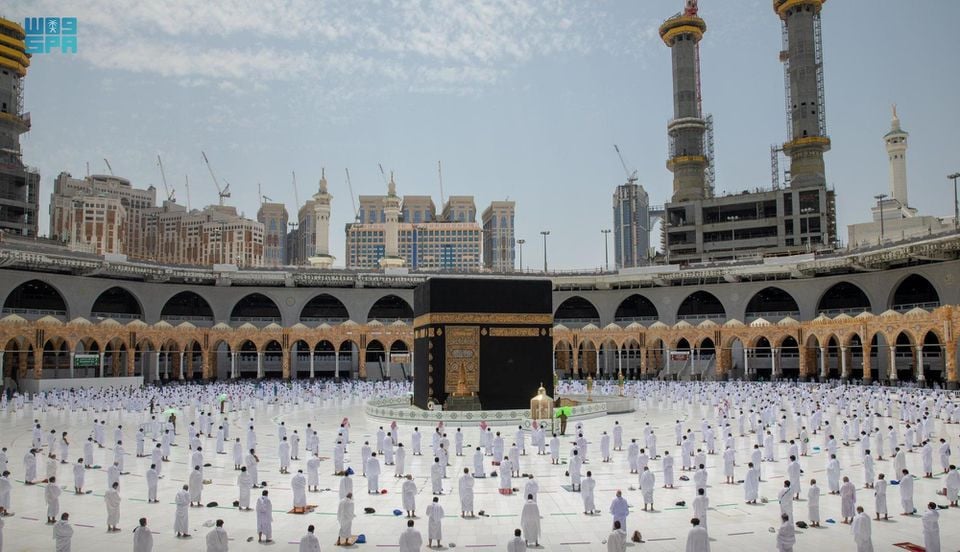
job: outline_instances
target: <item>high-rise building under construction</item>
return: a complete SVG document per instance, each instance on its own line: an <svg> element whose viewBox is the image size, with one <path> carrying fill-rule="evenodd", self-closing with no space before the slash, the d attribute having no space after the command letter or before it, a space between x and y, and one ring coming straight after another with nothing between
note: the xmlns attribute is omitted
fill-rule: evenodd
<svg viewBox="0 0 960 552"><path fill-rule="evenodd" d="M754 256L791 254L833 247L836 239L834 192L827 188L824 173L823 153L829 148L823 113L823 88L820 13L825 0L773 0L774 10L782 20L784 43L779 57L785 64L786 102L790 141L773 148L773 182L769 188L750 187L746 190L715 196L713 187L712 118L702 115L700 72L700 43L707 25L699 15L696 0L687 0L684 11L666 20L660 27L660 36L672 51L674 117L668 124L670 148L667 166L674 174L673 199L664 206L663 248L666 262L680 264ZM781 187L777 157L781 150L791 161L787 185Z"/></svg>

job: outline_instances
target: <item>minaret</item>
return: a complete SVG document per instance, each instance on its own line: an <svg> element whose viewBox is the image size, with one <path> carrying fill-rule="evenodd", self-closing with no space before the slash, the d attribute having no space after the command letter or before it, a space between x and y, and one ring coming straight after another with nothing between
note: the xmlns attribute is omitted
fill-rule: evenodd
<svg viewBox="0 0 960 552"><path fill-rule="evenodd" d="M891 130L884 136L889 162L889 192L891 199L897 201L901 208L907 209L909 205L908 198L906 167L906 154L908 133L902 129L896 110L896 105L892 105L892 111Z"/></svg>
<svg viewBox="0 0 960 552"><path fill-rule="evenodd" d="M672 50L674 117L668 124L668 133L670 140L670 156L666 167L674 173L672 202L679 202L707 198L705 172L708 162L704 149L704 135L707 126L701 111L699 56L699 42L706 30L706 24L697 14L697 0L687 0L684 12L665 21L659 28L659 34L666 45Z"/></svg>
<svg viewBox="0 0 960 552"><path fill-rule="evenodd" d="M830 140L826 134L824 107L824 88L820 13L826 0L773 0L773 8L782 21L784 42L780 57L785 66L787 116L790 138L783 146L784 153L791 158L791 175L790 182L792 187L826 185L823 154L830 149Z"/></svg>
<svg viewBox="0 0 960 552"><path fill-rule="evenodd" d="M396 188L393 173L391 172L387 195L384 199L384 214L385 218L384 231L384 257L380 259L379 263L382 268L399 268L404 266L405 260L399 256L399 227L400 199L396 193Z"/></svg>
<svg viewBox="0 0 960 552"><path fill-rule="evenodd" d="M319 185L319 191L313 195L314 204L315 254L307 259L313 267L328 269L332 267L335 258L329 254L329 230L332 195L328 193L327 182L323 168Z"/></svg>

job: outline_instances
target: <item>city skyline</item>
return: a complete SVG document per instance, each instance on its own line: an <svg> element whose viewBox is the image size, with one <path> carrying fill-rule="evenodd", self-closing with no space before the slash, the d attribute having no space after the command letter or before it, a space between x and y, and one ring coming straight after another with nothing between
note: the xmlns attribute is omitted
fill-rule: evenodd
<svg viewBox="0 0 960 552"><path fill-rule="evenodd" d="M612 146L616 142L655 205L669 197L671 176L666 167L665 125L671 114L670 55L655 33L660 23L683 6L675 0L636 5L609 1L594 11L572 4L401 5L373 18L365 30L357 19L365 6L303 5L299 25L294 6L276 10L276 19L257 31L244 8L235 6L228 22L188 1L160 14L142 6L110 17L105 3L90 2L72 12L81 24L78 55L35 54L25 84L25 111L32 112L33 129L22 140L25 163L41 168L41 233L48 230L48 205L53 179L64 169L81 178L89 161L92 173L107 173L102 157L137 187L163 189L155 158L159 151L180 204L185 205L184 174L190 174L192 207L216 203L216 193L199 153L205 149L220 178L231 181L234 196L227 202L255 219L258 180L267 194L295 213L289 171L297 171L301 199L313 195L323 166L333 195L331 253L343 267L344 245L340 231L353 217L343 167L350 167L355 196L385 191L377 163L395 171L401 193L440 196L435 161L443 160L445 195L471 194L488 201L510 198L518 204L516 237L529 242L526 266L535 268L542 253L538 232L550 229L549 265L561 269L604 264L603 228L612 227L611 192L626 179ZM954 95L960 81L955 72L933 73L909 61L931 50L956 51L959 39L948 32L945 13L960 12L957 5L940 1L922 11L891 2L881 2L866 11L847 4L827 3L823 17L827 128L834 147L825 157L827 181L838 193L838 226L869 219L872 195L887 188L887 163L882 137L889 127L889 104L896 102L912 143L908 171L915 205L922 214L951 215L948 173L956 171L957 132L941 122L960 120ZM743 3L732 8L702 1L699 11L710 29L702 44L704 111L716 117L717 195L769 186L769 144L786 141L779 22L767 1ZM62 4L15 2L4 15L17 21L26 16L67 15ZM258 39L247 49L230 46L245 32ZM309 46L332 46L314 57L284 35ZM135 44L122 43L144 28L150 30ZM925 36L923 51L917 41L896 40L903 36ZM187 55L188 48L165 48L174 42L198 46ZM344 37L363 37L352 51ZM314 76L310 70L321 67L331 79ZM856 20L858 35L843 34Z"/></svg>

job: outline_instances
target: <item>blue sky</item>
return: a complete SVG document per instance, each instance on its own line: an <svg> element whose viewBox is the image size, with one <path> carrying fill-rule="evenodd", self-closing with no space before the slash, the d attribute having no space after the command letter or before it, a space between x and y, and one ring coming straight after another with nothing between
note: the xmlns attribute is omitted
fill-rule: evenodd
<svg viewBox="0 0 960 552"><path fill-rule="evenodd" d="M437 160L443 160L445 194L474 194L481 211L490 201L508 198L517 202L517 236L526 239L524 263L535 268L543 261L539 230L549 229L550 268L595 268L605 261L601 228L611 227L611 193L626 178L612 146L616 142L656 205L665 202L671 190L665 126L672 113L669 51L656 36L659 23L682 8L682 0L465 2L456 0L335 2L172 0L168 2L13 0L0 13L17 21L26 16L78 16L80 53L35 55L26 82L26 110L32 112L33 130L23 138L24 161L42 170L42 234L48 226L46 210L53 179L62 169L80 177L89 161L92 173L106 173L102 157L137 186L162 188L155 156L160 153L180 203L185 203L184 177L190 175L192 207L217 201L199 151L205 150L219 176L232 183L232 204L255 218L258 181L267 195L295 210L290 171L296 171L301 201L314 192L323 166L334 198L331 249L342 266L344 226L353 216L343 168L350 168L355 195L385 193L377 164L396 173L399 194L431 194L439 205ZM911 203L925 214L952 215L952 190L944 175L960 169L960 73L958 69L960 1L832 0L823 13L827 125L834 147L826 156L827 180L837 190L839 227L868 218L872 195L887 191L887 163L882 137L889 127L890 104L896 102L904 128L911 133L908 166ZM768 0L700 0L700 13L710 27L701 46L704 111L714 113L718 193L769 186L769 145L786 139L779 23Z"/></svg>

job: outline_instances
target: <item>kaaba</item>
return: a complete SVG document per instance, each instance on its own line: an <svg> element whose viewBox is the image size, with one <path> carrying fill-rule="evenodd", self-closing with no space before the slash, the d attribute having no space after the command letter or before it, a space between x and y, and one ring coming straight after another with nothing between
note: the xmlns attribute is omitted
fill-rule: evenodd
<svg viewBox="0 0 960 552"><path fill-rule="evenodd" d="M552 283L548 280L457 278L430 278L415 289L414 404L424 410L439 405L446 409L480 408L487 410L526 408L542 383L548 394L553 395L552 358Z"/></svg>

